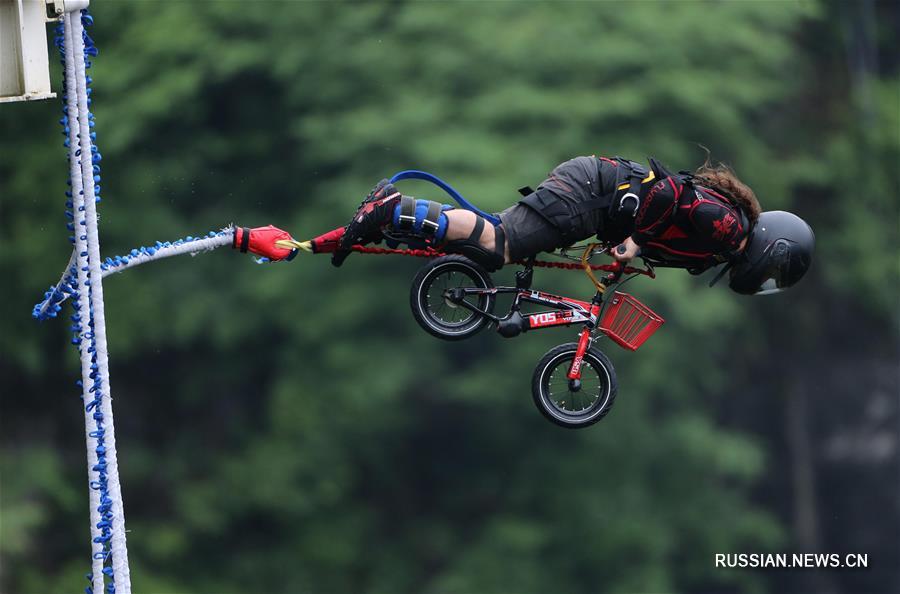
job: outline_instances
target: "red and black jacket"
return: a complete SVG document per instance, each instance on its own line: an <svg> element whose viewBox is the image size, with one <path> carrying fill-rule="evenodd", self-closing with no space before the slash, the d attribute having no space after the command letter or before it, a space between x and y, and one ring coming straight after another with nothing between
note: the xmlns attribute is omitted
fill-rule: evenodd
<svg viewBox="0 0 900 594"><path fill-rule="evenodd" d="M687 175L670 175L661 179L650 188L642 198L634 220L634 230L631 237L642 249L643 255L664 263L701 271L724 261L737 252L741 242L749 232L749 222L741 209L720 193L699 184Z"/></svg>
<svg viewBox="0 0 900 594"><path fill-rule="evenodd" d="M519 201L539 214L560 233L562 245L568 245L596 234L601 241L620 242L630 235L642 249L642 255L657 265L684 268L696 273L728 260L736 251L751 229L747 217L731 199L707 187L687 172L671 173L659 162L651 157L649 168L628 159L590 156L573 158L557 166L536 190L526 187L519 190L524 197Z"/></svg>

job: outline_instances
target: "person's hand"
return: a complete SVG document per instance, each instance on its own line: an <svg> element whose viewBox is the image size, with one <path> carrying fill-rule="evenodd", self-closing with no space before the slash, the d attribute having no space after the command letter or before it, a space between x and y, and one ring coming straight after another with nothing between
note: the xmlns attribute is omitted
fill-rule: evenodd
<svg viewBox="0 0 900 594"><path fill-rule="evenodd" d="M640 246L631 239L633 238L629 237L623 241L623 243L615 247L612 252L613 258L620 262L627 263L640 253Z"/></svg>

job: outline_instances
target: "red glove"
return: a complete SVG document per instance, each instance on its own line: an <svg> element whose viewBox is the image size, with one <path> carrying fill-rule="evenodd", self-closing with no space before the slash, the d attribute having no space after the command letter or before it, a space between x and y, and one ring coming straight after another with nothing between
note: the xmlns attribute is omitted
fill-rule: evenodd
<svg viewBox="0 0 900 594"><path fill-rule="evenodd" d="M234 232L232 247L244 253L248 251L254 254L267 258L272 261L279 261L291 257L296 254L296 250L276 246L275 242L279 240L292 240L291 235L287 232L271 225L252 229L244 227L235 227Z"/></svg>

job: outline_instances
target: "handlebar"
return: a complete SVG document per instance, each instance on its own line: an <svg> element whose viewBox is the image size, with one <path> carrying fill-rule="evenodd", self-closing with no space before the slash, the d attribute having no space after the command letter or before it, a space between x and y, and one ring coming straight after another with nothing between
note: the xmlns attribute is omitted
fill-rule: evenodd
<svg viewBox="0 0 900 594"><path fill-rule="evenodd" d="M655 271L648 266L647 268L637 268L617 262L616 263L607 265L602 265L596 268L614 274L618 277L623 275L638 274L644 275L655 279Z"/></svg>
<svg viewBox="0 0 900 594"><path fill-rule="evenodd" d="M607 251L600 244L592 243L587 246L584 251L581 258L581 263L586 275L588 276L599 292L603 293L608 286L618 281L622 275L629 274L641 274L655 279L655 273L649 265L643 269L633 267L618 261L612 264L596 266L592 267L589 262L590 258L594 255L595 249L602 248L601 251ZM601 270L608 273L603 279L598 280L593 273L594 268ZM620 253L624 253L624 246L620 245L615 249Z"/></svg>

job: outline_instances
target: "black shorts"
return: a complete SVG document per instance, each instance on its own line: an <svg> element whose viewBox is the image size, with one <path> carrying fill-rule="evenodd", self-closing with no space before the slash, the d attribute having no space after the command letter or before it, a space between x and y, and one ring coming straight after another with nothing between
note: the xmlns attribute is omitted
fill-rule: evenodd
<svg viewBox="0 0 900 594"><path fill-rule="evenodd" d="M518 203L502 211L499 215L507 240L511 262L524 259L545 251L549 252L565 246L560 232L545 219L530 207Z"/></svg>
<svg viewBox="0 0 900 594"><path fill-rule="evenodd" d="M567 241L559 229L532 207L521 202L499 213L508 242L511 260L515 261L535 255L541 252L549 252L596 235L606 241L618 243L631 233L633 224L630 219L624 222L613 220L607 207L601 207L590 211L572 215ZM616 192L617 168L608 160L597 161L596 157L576 157L558 165L538 187L539 191L543 189L557 199L574 207L587 200L606 199L611 205Z"/></svg>

